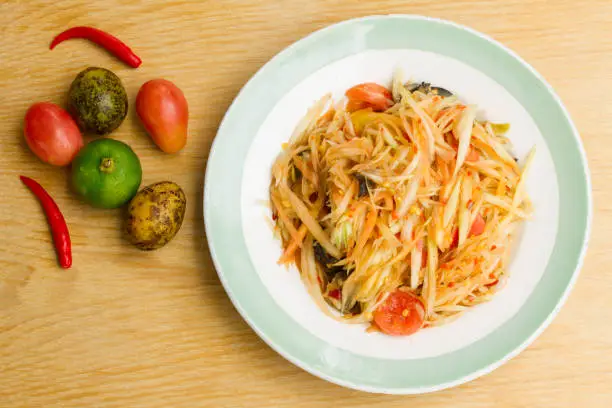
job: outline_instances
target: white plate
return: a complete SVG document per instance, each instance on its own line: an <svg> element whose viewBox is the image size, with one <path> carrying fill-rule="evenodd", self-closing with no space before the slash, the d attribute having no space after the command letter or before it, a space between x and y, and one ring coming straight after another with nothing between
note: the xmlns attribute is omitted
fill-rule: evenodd
<svg viewBox="0 0 612 408"><path fill-rule="evenodd" d="M524 349L551 322L566 298L578 274L588 240L591 212L590 180L584 153L577 131L558 97L540 75L507 48L472 30L448 22L415 16L377 16L343 22L315 33L289 47L266 64L244 87L226 114L208 160L204 200L207 237L215 265L225 289L241 315L268 344L293 363L318 376L341 385L366 391L392 393L423 393L453 386L487 373ZM537 150L527 187L535 208L534 218L526 223L510 267L510 277L505 288L490 302L474 308L452 323L441 327L422 330L410 337L394 338L364 331L363 325L344 325L325 317L308 296L295 270L276 266L281 244L273 238L267 206L270 166L296 124L311 104L330 91L337 99L353 84L369 81L387 83L398 66L413 80L427 81L455 92L465 102L477 104L481 118L511 123L510 138L520 159L535 144Z"/></svg>

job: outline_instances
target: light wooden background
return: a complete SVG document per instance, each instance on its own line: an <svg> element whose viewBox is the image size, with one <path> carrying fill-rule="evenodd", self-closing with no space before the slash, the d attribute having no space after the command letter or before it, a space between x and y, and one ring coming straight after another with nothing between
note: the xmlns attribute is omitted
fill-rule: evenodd
<svg viewBox="0 0 612 408"><path fill-rule="evenodd" d="M0 407L260 407L264 406L291 407L612 407L612 284L610 234L612 227L612 23L612 2L606 0L543 1L408 0L196 1L99 1L88 4L77 1L2 1L0 8ZM564 309L542 336L522 354L493 373L468 384L426 396L386 396L361 393L330 384L296 368L267 347L240 318L221 287L208 253L202 218L202 186L208 152L222 116L243 84L273 55L314 30L348 18L381 13L414 13L450 19L484 32L515 50L547 78L567 105L582 135L592 172L595 213L591 243L582 274ZM180 155L166 155L157 150L138 124L133 109L114 137L130 143L142 160L145 184L171 178L187 192L188 210L182 230L170 246L153 253L140 253L121 240L119 211L95 210L79 202L68 190L67 171L42 164L28 150L22 138L22 119L29 104L45 100L64 104L69 83L79 71L94 64L114 70L124 80L132 105L140 84L156 76L170 79L183 89L190 104L190 139ZM74 267L67 271L58 269L45 219L32 195L17 180L20 173L38 179L56 198L69 223L74 245ZM51 52L47 47L54 34L73 25L95 25L118 35L138 52L145 63L137 71L125 66L96 46L80 40L64 43Z"/></svg>

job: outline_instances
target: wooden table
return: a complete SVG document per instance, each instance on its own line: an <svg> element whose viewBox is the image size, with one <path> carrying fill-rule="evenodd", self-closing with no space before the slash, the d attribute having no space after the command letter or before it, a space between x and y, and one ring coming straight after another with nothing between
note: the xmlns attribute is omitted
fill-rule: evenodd
<svg viewBox="0 0 612 408"><path fill-rule="evenodd" d="M84 2L6 1L0 5L0 227L0 407L179 407L263 407L492 407L612 407L612 334L611 323L612 256L607 239L612 229L612 105L609 94L612 89L612 3L608 0L518 1L404 1L309 0L293 1L148 1L138 5L125 1ZM585 144L593 177L595 213L590 249L578 283L558 318L530 348L495 372L463 386L430 395L410 397L371 395L331 385L291 365L265 345L238 316L220 284L208 253L202 218L202 189L207 156L221 118L242 85L274 54L316 29L348 18L380 13L414 13L450 19L481 31L513 48L549 80L571 112ZM121 211L97 210L81 203L68 191L67 170L42 164L28 151L22 136L22 120L27 107L38 100L65 103L68 86L77 72L93 64L114 70L124 81L132 104L141 83L156 76L171 79L183 89L190 104L190 140L179 155L167 155L158 150L142 130L132 108L125 123L112 136L130 144L142 160L145 184L171 178L184 188L189 202L183 229L171 244L157 252L143 253L129 246L120 235ZM19 173L38 179L56 198L69 222L73 239L74 267L66 271L57 267L45 219L36 201L18 180ZM125 66L98 47L77 39L49 52L48 45L54 34L72 25L95 25L118 35L138 52L145 62L137 71Z"/></svg>

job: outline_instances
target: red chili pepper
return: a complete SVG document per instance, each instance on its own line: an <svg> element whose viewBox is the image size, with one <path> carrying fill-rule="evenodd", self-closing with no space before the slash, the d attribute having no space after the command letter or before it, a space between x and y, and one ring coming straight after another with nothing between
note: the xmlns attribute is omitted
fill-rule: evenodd
<svg viewBox="0 0 612 408"><path fill-rule="evenodd" d="M496 280L495 280L492 282L488 284L486 284L483 286L490 287L495 286L499 281L497 278Z"/></svg>
<svg viewBox="0 0 612 408"><path fill-rule="evenodd" d="M117 38L101 30L92 27L82 26L77 26L66 30L55 37L50 45L50 50L54 49L56 45L66 40L74 38L82 38L87 39L103 47L134 68L140 67L142 61L127 45Z"/></svg>
<svg viewBox="0 0 612 408"><path fill-rule="evenodd" d="M33 180L24 176L20 176L21 181L30 189L38 199L42 206L50 226L59 262L63 268L68 268L72 265L71 242L69 232L64 218L56 203L40 184Z"/></svg>

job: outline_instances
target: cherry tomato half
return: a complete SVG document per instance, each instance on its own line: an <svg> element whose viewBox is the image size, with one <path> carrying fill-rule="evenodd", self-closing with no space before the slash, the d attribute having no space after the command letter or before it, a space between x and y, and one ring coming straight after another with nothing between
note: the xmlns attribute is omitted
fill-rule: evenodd
<svg viewBox="0 0 612 408"><path fill-rule="evenodd" d="M41 102L31 106L26 113L24 120L24 137L29 147L36 156L46 163L58 166L64 166L69 164L84 144L82 135L76 123L68 113L60 107L52 103L46 102Z"/></svg>
<svg viewBox="0 0 612 408"><path fill-rule="evenodd" d="M386 334L396 336L409 335L414 333L421 328L424 320L425 312L424 306L420 299L414 294L398 290L388 296L384 303L375 310L373 314L375 324Z"/></svg>
<svg viewBox="0 0 612 408"><path fill-rule="evenodd" d="M470 229L469 236L476 236L481 235L484 231L486 223L482 215L478 213ZM459 239L459 234L458 229L455 229L453 235L453 239L451 243L450 248L451 249L457 248Z"/></svg>
<svg viewBox="0 0 612 408"><path fill-rule="evenodd" d="M478 213L471 227L470 231L470 235L475 236L481 235L484 232L485 228L485 221L482 215Z"/></svg>
<svg viewBox="0 0 612 408"><path fill-rule="evenodd" d="M355 86L347 90L345 94L349 100L349 106L356 106L358 102L362 102L366 106L370 106L377 111L384 111L393 105L392 94L388 89L375 83L364 83Z"/></svg>
<svg viewBox="0 0 612 408"><path fill-rule="evenodd" d="M371 107L365 102L360 100L350 99L348 100L346 107L346 111L350 112L354 112L365 109Z"/></svg>

